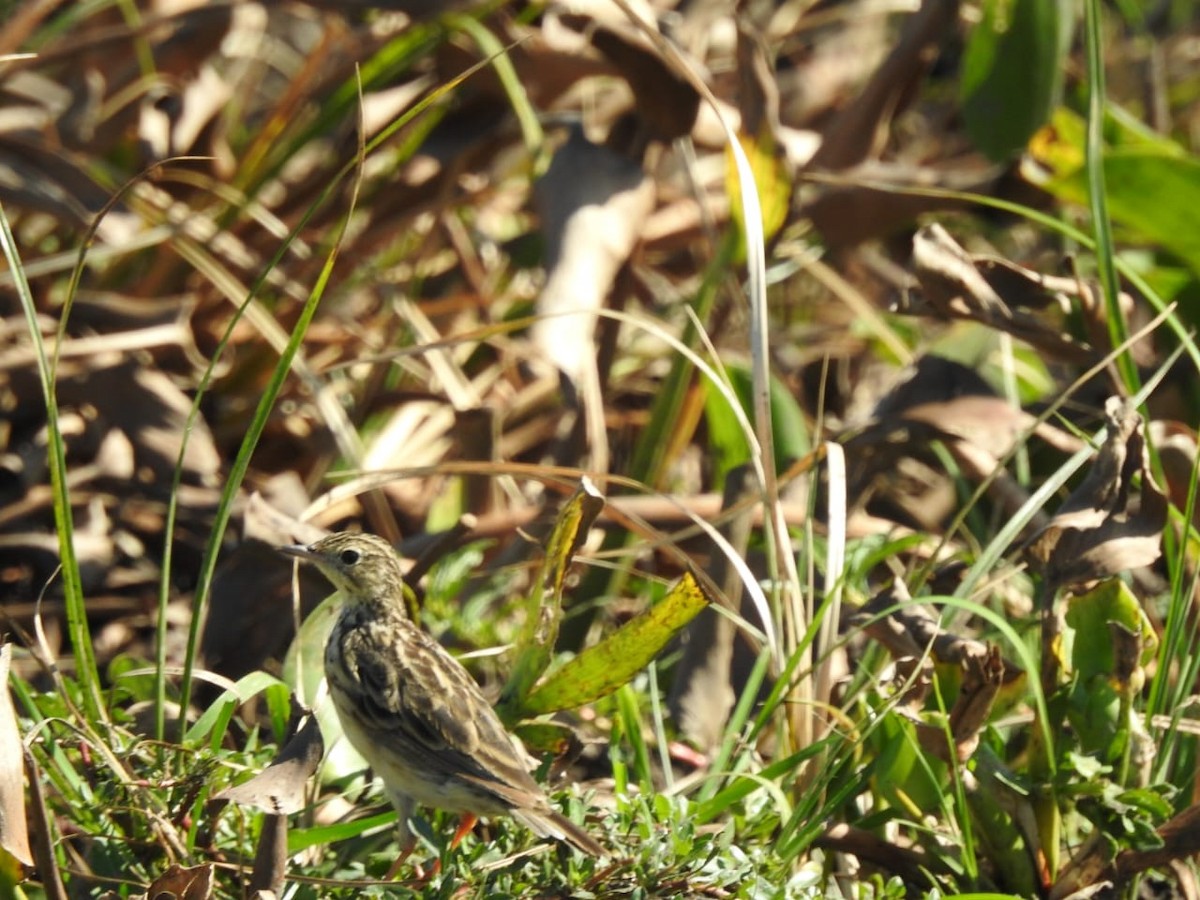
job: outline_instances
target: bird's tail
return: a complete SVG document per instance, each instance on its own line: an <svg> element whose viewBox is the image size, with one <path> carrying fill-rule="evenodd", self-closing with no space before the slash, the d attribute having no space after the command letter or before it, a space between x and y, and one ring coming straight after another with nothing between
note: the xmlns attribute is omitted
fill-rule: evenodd
<svg viewBox="0 0 1200 900"><path fill-rule="evenodd" d="M563 842L584 853L597 857L603 857L608 855L607 851L583 828L553 809L539 809L513 809L512 816L540 836L552 838Z"/></svg>

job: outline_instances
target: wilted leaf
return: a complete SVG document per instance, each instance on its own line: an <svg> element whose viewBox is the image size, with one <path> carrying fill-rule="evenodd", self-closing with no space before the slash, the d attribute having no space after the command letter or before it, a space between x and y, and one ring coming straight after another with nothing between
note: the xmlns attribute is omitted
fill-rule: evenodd
<svg viewBox="0 0 1200 900"><path fill-rule="evenodd" d="M503 718L511 721L513 710L523 707L527 694L549 664L557 637L562 614L562 594L565 578L575 552L586 538L588 531L604 504L604 500L589 479L584 477L576 491L563 506L546 546L545 554L526 602L526 620L518 645L516 663L503 689L497 707Z"/></svg>
<svg viewBox="0 0 1200 900"><path fill-rule="evenodd" d="M1119 398L1110 398L1106 405L1107 435L1086 478L1062 505L1048 526L1032 539L1025 552L1042 571L1049 584L1055 589L1103 578L1153 563L1160 556L1162 531L1166 524L1167 500L1150 475L1140 416ZM1135 493L1135 480L1140 481L1140 496Z"/></svg>
<svg viewBox="0 0 1200 900"><path fill-rule="evenodd" d="M213 800L224 800L255 808L272 815L288 815L306 807L306 787L309 779L316 770L324 754L324 746L316 717L307 712L301 719L298 728L268 767L245 782L216 794Z"/></svg>
<svg viewBox="0 0 1200 900"><path fill-rule="evenodd" d="M1090 361L1095 354L1065 331L1063 327L1037 311L1048 306L1046 293L1079 293L1079 288L1071 292L1065 280L1048 282L1046 278L1008 263L998 265L994 257L972 255L959 245L941 225L934 223L920 229L913 238L913 269L920 286L917 296L910 296L897 305L898 312L917 315L933 315L944 318L973 320L1013 335L1053 354L1055 358L1074 361ZM1028 284L1013 298L1011 288L1019 273L1025 275ZM1021 308L1021 304L1032 306L1032 310Z"/></svg>
<svg viewBox="0 0 1200 900"><path fill-rule="evenodd" d="M942 685L943 696L956 700L951 712L952 734L960 747L972 739L986 721L995 702L1010 703L1025 690L1025 673L1018 665L1003 658L993 644L947 631L938 620L919 607L911 605L897 606L907 599L907 592L901 582L877 595L853 617L852 621L885 647L896 660L932 658ZM945 736L940 730L940 754L945 754Z"/></svg>
<svg viewBox="0 0 1200 900"><path fill-rule="evenodd" d="M208 900L212 895L214 868L212 864L205 864L189 868L185 868L177 864L173 864L153 881L144 896L149 900L160 900L160 898L173 898L173 900Z"/></svg>
<svg viewBox="0 0 1200 900"><path fill-rule="evenodd" d="M1153 658L1158 642L1154 629L1137 598L1119 578L1109 578L1090 592L1070 599L1065 615L1064 639L1067 644L1071 678L1068 717L1079 735L1082 748L1110 763L1116 763L1124 751L1134 725L1131 702L1144 683L1143 666Z"/></svg>
<svg viewBox="0 0 1200 900"><path fill-rule="evenodd" d="M549 754L554 757L575 756L581 748L577 733L569 726L558 722L548 721L519 722L512 730L528 749L537 753Z"/></svg>
<svg viewBox="0 0 1200 900"><path fill-rule="evenodd" d="M520 715L534 715L577 707L607 695L628 681L651 661L674 635L710 602L696 580L689 572L674 585L662 601L570 660L534 689L518 708Z"/></svg>
<svg viewBox="0 0 1200 900"><path fill-rule="evenodd" d="M34 863L30 848L26 822L22 743L8 685L12 651L12 644L4 643L0 648L0 866L13 882L21 881L20 866L32 867Z"/></svg>

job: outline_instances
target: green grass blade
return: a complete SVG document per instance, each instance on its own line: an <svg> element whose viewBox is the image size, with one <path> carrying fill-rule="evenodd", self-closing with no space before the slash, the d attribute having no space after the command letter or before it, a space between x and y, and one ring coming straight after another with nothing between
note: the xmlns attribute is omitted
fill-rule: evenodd
<svg viewBox="0 0 1200 900"><path fill-rule="evenodd" d="M37 311L31 288L25 276L17 244L4 208L0 204L0 244L14 280L15 289L25 316L34 349L47 417L48 463L59 547L66 618L76 665L76 676L82 687L82 700L88 718L94 723L105 721L106 715L87 614L78 562L75 553L72 509L67 479L65 447L60 426L54 370L46 351L37 320Z"/></svg>
<svg viewBox="0 0 1200 900"><path fill-rule="evenodd" d="M1106 309L1106 318L1113 347L1122 346L1128 335L1119 300L1119 284L1114 263L1116 254L1107 204L1107 194L1105 186L1103 133L1105 108L1105 89L1100 0L1088 0L1085 4L1085 41L1087 60L1088 113L1087 118L1086 161L1089 206L1091 212L1098 274ZM1117 356L1117 365L1126 389L1131 394L1138 390L1139 382L1136 366L1130 353L1126 351Z"/></svg>

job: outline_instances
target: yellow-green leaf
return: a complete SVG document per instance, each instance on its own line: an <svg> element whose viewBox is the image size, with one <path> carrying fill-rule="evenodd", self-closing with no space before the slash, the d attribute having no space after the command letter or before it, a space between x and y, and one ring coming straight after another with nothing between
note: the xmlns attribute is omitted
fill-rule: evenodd
<svg viewBox="0 0 1200 900"><path fill-rule="evenodd" d="M578 488L561 510L553 530L547 542L545 555L526 601L526 621L517 645L516 663L504 688L497 706L502 718L509 722L514 720L511 712L522 705L522 700L549 665L557 636L562 614L562 593L564 581L572 559L604 505L604 500L589 479L583 477Z"/></svg>
<svg viewBox="0 0 1200 900"><path fill-rule="evenodd" d="M757 135L739 133L739 141L750 165L758 195L764 239L769 242L785 224L790 209L792 192L792 178L782 151L769 131L765 128ZM727 151L727 191L729 195L731 216L738 230L739 243L735 256L739 261L745 260L745 226L741 198L742 185L732 157L732 151Z"/></svg>
<svg viewBox="0 0 1200 900"><path fill-rule="evenodd" d="M689 573L674 585L663 600L569 661L533 690L519 707L523 715L536 715L579 706L605 696L629 681L635 674L651 662L671 638L710 602L694 576Z"/></svg>

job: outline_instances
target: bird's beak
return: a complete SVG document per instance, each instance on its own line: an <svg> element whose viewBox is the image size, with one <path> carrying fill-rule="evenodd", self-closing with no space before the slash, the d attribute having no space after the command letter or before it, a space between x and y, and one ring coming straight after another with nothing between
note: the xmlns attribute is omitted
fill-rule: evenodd
<svg viewBox="0 0 1200 900"><path fill-rule="evenodd" d="M315 553L306 546L297 544L298 545L283 545L276 548L281 554L299 559L303 561L312 562L319 558L319 554Z"/></svg>

